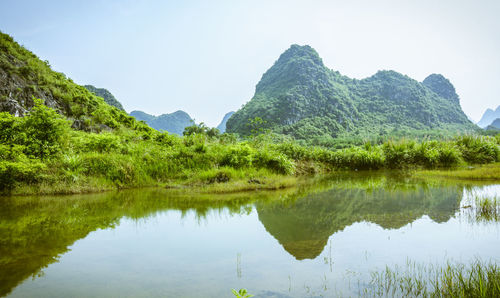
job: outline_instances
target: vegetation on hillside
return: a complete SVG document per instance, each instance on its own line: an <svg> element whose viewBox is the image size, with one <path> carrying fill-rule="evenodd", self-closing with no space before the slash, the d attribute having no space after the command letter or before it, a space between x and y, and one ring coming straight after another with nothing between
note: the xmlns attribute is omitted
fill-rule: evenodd
<svg viewBox="0 0 500 298"><path fill-rule="evenodd" d="M72 123L73 128L89 131L98 131L122 128L127 128L146 131L151 130L148 126L135 120L124 112L107 104L102 98L95 95L83 87L75 83L63 74L52 70L48 61L42 61L34 54L17 43L8 35L0 32L0 90L0 111L22 116L26 114L35 104L34 98L43 99L46 105L52 107L59 113L67 117Z"/></svg>
<svg viewBox="0 0 500 298"><path fill-rule="evenodd" d="M97 88L92 85L84 85L85 88L97 96L102 97L106 103L119 109L123 111L125 111L121 103L115 98L111 92L104 88Z"/></svg>
<svg viewBox="0 0 500 298"><path fill-rule="evenodd" d="M432 74L421 83L394 71L380 71L371 77L361 80L351 79L327 68L315 50L308 46L292 45L263 76L257 85L254 97L227 121L227 132L249 135L252 131L248 124L255 117L261 117L266 123L266 128L275 132L289 135L315 145L329 145L333 147L343 147L343 143L351 143L360 144L362 140L376 141L379 137L417 136L438 137L476 131L477 127L469 121L461 109L455 89L447 79L440 75Z"/></svg>

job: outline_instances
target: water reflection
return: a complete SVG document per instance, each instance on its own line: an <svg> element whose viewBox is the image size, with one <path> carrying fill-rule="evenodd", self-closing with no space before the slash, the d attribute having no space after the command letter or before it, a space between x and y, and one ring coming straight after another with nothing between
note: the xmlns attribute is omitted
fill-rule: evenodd
<svg viewBox="0 0 500 298"><path fill-rule="evenodd" d="M247 216L256 210L258 219L268 233L277 240L286 252L298 260L315 259L324 251L331 236L359 222L371 222L385 229L398 229L426 215L436 222L446 222L457 214L463 197L473 186L467 185L443 185L384 175L362 175L354 176L342 176L304 183L293 189L270 192L260 192L224 195L188 194L181 190L142 189L93 195L40 197L0 198L0 296L8 294L21 283L31 276L43 275L43 269L56 262L76 240L86 238L88 234L99 229L108 230L119 226L124 218L145 222L169 210L176 210L184 215L193 213L199 224L205 221L219 221L209 215ZM236 262L236 277L241 280L243 274L242 253L236 250L228 257ZM330 240L330 258L325 257L324 263L332 269L332 244ZM231 243L233 238L218 236L221 246ZM255 242L258 247L260 238L256 237ZM178 245L184 245L181 237ZM230 271L235 272L235 267L231 266Z"/></svg>
<svg viewBox="0 0 500 298"><path fill-rule="evenodd" d="M299 260L316 258L323 250L330 236L335 233L354 223L365 221L375 223L386 229L396 229L406 225L423 216L427 215L436 222L444 222L454 215L461 201L463 192L460 188L455 186L443 187L421 187L409 189L404 187L387 190L383 188L372 189L368 190L354 184L352 188L335 188L322 192L308 195L299 200L288 202L277 202L265 204L258 203L257 208L259 219L264 225L267 231L276 238L286 251Z"/></svg>

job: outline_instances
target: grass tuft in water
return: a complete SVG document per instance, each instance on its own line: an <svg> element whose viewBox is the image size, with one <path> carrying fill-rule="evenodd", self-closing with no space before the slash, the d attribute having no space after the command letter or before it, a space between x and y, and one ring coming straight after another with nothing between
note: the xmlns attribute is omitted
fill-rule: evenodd
<svg viewBox="0 0 500 298"><path fill-rule="evenodd" d="M500 297L500 269L496 263L485 263L479 260L477 260L468 265L462 264L448 264L444 267L427 266L408 261L405 269L397 266L394 268L387 267L384 271L372 273L372 279L368 288L364 289L364 296L389 297Z"/></svg>
<svg viewBox="0 0 500 298"><path fill-rule="evenodd" d="M476 213L476 217L478 220L491 221L500 221L500 200L496 196L492 198L488 198L476 197L475 205Z"/></svg>

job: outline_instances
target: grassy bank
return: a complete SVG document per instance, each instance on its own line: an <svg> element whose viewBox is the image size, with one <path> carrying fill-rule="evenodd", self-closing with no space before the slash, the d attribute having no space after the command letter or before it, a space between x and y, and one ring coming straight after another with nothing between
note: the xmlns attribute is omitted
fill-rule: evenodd
<svg viewBox="0 0 500 298"><path fill-rule="evenodd" d="M429 169L459 167L471 164L494 164L482 171L485 178L497 179L500 158L499 137L464 136L445 141L419 141L410 140L388 141L382 144L374 145L367 143L362 146L339 150L331 150L320 147L304 147L292 140L269 134L264 134L241 140L236 135L220 134L215 130L200 126L189 127L183 137L163 132L158 132L150 129L138 130L123 128L97 133L78 131L71 129L67 120L38 101L36 105L27 116L21 118L0 112L0 193L5 194L44 194L93 192L121 188L153 186L202 188L206 191L227 192L260 189L275 189L292 186L296 181L296 177L342 170L417 169ZM496 173L492 177L491 168ZM424 172L429 175L435 172Z"/></svg>
<svg viewBox="0 0 500 298"><path fill-rule="evenodd" d="M463 166L458 168L450 169L428 170L421 170L414 173L415 177L430 178L439 178L453 180L495 180L500 181L500 163L496 162L491 164L481 165L467 166Z"/></svg>

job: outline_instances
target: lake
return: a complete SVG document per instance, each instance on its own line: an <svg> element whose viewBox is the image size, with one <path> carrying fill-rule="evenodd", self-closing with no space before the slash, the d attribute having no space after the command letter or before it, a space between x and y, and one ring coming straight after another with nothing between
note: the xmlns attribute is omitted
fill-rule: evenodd
<svg viewBox="0 0 500 298"><path fill-rule="evenodd" d="M233 297L231 289L246 288L257 297L312 297L357 296L371 286L371 273L384 270L386 266L405 266L410 263L444 265L448 262L467 263L479 259L496 263L500 261L500 224L496 221L478 220L470 210L476 196L489 197L500 196L500 185L469 182L447 182L416 180L398 174L361 173L309 179L294 188L276 191L262 191L232 194L203 194L180 189L139 189L97 194L66 196L0 197L0 296L26 297Z"/></svg>

